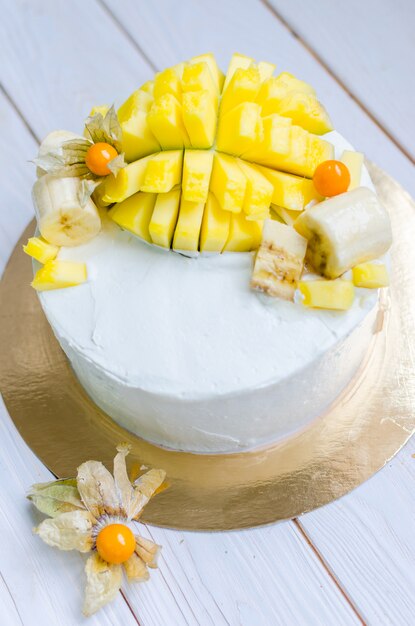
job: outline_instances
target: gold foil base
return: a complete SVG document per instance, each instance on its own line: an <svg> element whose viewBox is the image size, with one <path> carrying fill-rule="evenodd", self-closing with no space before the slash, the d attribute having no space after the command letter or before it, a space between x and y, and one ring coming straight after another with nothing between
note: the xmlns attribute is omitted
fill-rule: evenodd
<svg viewBox="0 0 415 626"><path fill-rule="evenodd" d="M111 466L116 444L124 440L131 443L130 470L138 474L141 466L164 468L167 473L169 487L146 506L143 522L180 529L205 530L224 530L257 526L293 517L328 503L352 490L379 470L403 446L415 429L415 244L415 205L399 185L374 165L369 167L381 200L390 212L394 231L392 288L386 292L386 305L382 306L371 350L359 374L330 410L302 432L266 449L230 455L198 455L165 450L141 440L120 427L94 405L78 383L43 314L35 292L29 286L32 274L30 259L21 252L21 243L35 231L33 222L27 229L10 259L0 287L0 379L5 403L15 424L28 445L58 477L73 476L79 463L89 459L98 459Z"/></svg>

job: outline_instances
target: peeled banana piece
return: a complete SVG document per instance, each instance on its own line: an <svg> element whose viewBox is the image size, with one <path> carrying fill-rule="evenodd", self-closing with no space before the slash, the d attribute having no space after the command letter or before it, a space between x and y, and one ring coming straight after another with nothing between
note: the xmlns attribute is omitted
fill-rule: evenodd
<svg viewBox="0 0 415 626"><path fill-rule="evenodd" d="M337 278L356 265L378 258L387 252L392 242L392 235L389 217L386 211L380 203L375 193L366 187L359 187L351 191L336 196L314 205L303 212L294 223L294 227L298 233L308 240L307 259L317 272L326 277L332 279Z"/></svg>
<svg viewBox="0 0 415 626"><path fill-rule="evenodd" d="M59 246L75 246L85 243L97 235L101 227L101 220L96 206L90 197L85 197L81 179L73 177L57 178L49 173L40 177L34 184L32 194L38 226L42 237L50 243Z"/></svg>
<svg viewBox="0 0 415 626"><path fill-rule="evenodd" d="M263 291L271 296L277 296L289 300L293 300L296 287L302 273L307 246L307 240L299 234L291 227L276 221L267 219L264 223L261 244L258 250L251 280L251 287Z"/></svg>
<svg viewBox="0 0 415 626"><path fill-rule="evenodd" d="M54 153L61 154L62 143L70 140L82 138L81 136L70 131L62 130L58 130L50 133L44 138L39 147L38 157L44 157L50 153ZM41 167L39 165L36 169L36 174L38 178L48 173Z"/></svg>

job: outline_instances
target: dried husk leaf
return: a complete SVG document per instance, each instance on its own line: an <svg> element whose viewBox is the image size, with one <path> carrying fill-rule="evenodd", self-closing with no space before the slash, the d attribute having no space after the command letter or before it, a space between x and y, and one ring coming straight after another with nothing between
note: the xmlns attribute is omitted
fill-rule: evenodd
<svg viewBox="0 0 415 626"><path fill-rule="evenodd" d="M81 501L75 480L66 480L64 479L49 483L33 485L31 490L27 497L34 505L39 510L43 513L51 517L55 517L62 513L72 511L85 509L84 505Z"/></svg>
<svg viewBox="0 0 415 626"><path fill-rule="evenodd" d="M48 152L48 153L40 155L34 158L33 158L31 162L46 173L57 173L65 166L64 161L62 155L55 152Z"/></svg>
<svg viewBox="0 0 415 626"><path fill-rule="evenodd" d="M148 580L150 576L148 571L147 566L143 560L135 553L124 563L125 570L128 580L131 582L143 582Z"/></svg>
<svg viewBox="0 0 415 626"><path fill-rule="evenodd" d="M114 467L113 471L115 484L117 489L122 507L126 516L130 519L131 504L134 494L134 489L129 479L126 467L126 457L130 451L131 447L129 444L119 444L117 447L117 454L114 459Z"/></svg>
<svg viewBox="0 0 415 626"><path fill-rule="evenodd" d="M85 123L85 127L87 134L93 143L104 142L108 143L114 147L119 153L121 149L122 131L114 106L111 105L104 118L101 113L97 113L92 116L88 117Z"/></svg>
<svg viewBox="0 0 415 626"><path fill-rule="evenodd" d="M61 550L77 550L81 552L88 552L92 549L93 541L91 534L93 523L93 518L89 512L77 510L69 512L63 513L56 517L43 520L39 526L33 530L39 535L44 542L53 547L57 547Z"/></svg>
<svg viewBox="0 0 415 626"><path fill-rule="evenodd" d="M86 205L89 199L98 185L100 184L101 180L92 180L85 178L81 182L79 197L79 202L81 207L84 208Z"/></svg>
<svg viewBox="0 0 415 626"><path fill-rule="evenodd" d="M139 557L143 560L146 565L151 568L157 568L157 561L161 550L161 546L151 541L140 536L135 536L136 540L136 546L135 551Z"/></svg>
<svg viewBox="0 0 415 626"><path fill-rule="evenodd" d="M141 511L148 502L155 492L161 485L165 478L166 474L164 470L153 469L148 472L137 479L134 484L134 494L131 506L131 518L136 519Z"/></svg>
<svg viewBox="0 0 415 626"><path fill-rule="evenodd" d="M77 479L77 485L80 496L86 507L96 519L106 513L112 515L118 515L121 513L120 506L120 502L112 475L103 464L97 461L87 461L78 468Z"/></svg>
<svg viewBox="0 0 415 626"><path fill-rule="evenodd" d="M85 616L89 616L114 599L120 589L122 581L122 569L121 565L115 564L109 564L102 560L98 553L94 552L88 559L85 568L87 579L83 612Z"/></svg>
<svg viewBox="0 0 415 626"><path fill-rule="evenodd" d="M124 154L122 153L123 154L119 154L113 159L108 163L108 168L114 176L117 176L118 172L122 169L127 165L124 158Z"/></svg>

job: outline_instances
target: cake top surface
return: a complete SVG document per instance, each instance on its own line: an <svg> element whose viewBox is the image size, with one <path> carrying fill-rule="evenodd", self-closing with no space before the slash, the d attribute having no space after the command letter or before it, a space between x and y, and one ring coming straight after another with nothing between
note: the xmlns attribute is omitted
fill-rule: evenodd
<svg viewBox="0 0 415 626"><path fill-rule="evenodd" d="M87 262L89 281L75 288L41 292L40 297L47 317L63 345L75 348L107 372L131 385L136 385L146 390L192 398L244 390L279 381L311 363L352 331L377 303L378 290L357 289L353 305L346 311L309 309L279 298L270 298L249 288L249 280L252 270L252 253L212 255L190 258L149 245L126 231L121 231L108 217L103 217L103 227L98 236L88 243L80 246L60 249L58 259ZM338 133L332 132L329 139L335 146L336 154L351 147ZM365 167L362 173L362 186L373 187Z"/></svg>

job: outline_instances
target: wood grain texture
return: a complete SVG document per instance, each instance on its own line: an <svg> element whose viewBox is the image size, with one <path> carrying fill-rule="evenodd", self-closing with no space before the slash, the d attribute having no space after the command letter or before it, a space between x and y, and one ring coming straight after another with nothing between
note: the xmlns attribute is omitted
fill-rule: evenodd
<svg viewBox="0 0 415 626"><path fill-rule="evenodd" d="M232 53L238 51L258 59L273 61L277 66L277 72L289 71L312 83L332 117L335 128L349 139L351 143L398 180L415 196L415 167L364 112L281 22L277 20L270 10L259 0L213 0L206 2L183 0L179 3L174 0L159 0L153 3L130 0L100 0L107 6L130 36L136 41L159 69L205 51L214 51L221 66L225 69ZM296 0L310 6L310 11L315 10L315 3L308 3L304 0ZM396 95L391 93L390 102L396 102ZM343 10L349 5L344 2Z"/></svg>
<svg viewBox="0 0 415 626"><path fill-rule="evenodd" d="M218 534L182 533L154 528L142 530L164 546L160 567L146 585L124 586L123 592L141 626L216 625L267 626L277 624L323 625L360 623L333 580L349 595L369 624L411 624L414 616L413 573L415 503L412 494L414 471L411 443L390 466L348 497L300 519L301 525L316 547L309 545L298 527L290 523L248 531ZM289 69L316 84L323 100L333 112L338 128L366 151L369 156L413 185L413 167L281 24L258 2L214 1L210 3L160 1L153 3L111 0L110 9L122 23L121 27L96 2L41 0L31 3L20 0L5 4L0 29L3 43L0 70L2 81L37 136L59 127L77 130L92 104L122 99L131 90L151 76L151 63L160 67L212 48L224 65L235 49L265 59L280 58L279 69ZM7 540L0 553L0 623L30 626L86 623L80 616L82 556L52 550L30 535L35 519L23 496L32 482L50 479L50 474L24 444L1 405L0 416L0 531ZM34 175L30 165L22 166L34 153L36 143L5 98L0 96L0 120L2 137L10 150L0 152L0 174L4 201L0 210L0 271L32 212L29 194ZM87 624L138 624L122 597Z"/></svg>
<svg viewBox="0 0 415 626"><path fill-rule="evenodd" d="M413 73L415 54L415 6L407 0L376 0L337 2L330 0L317 0L313 3L302 0L270 0L270 2L298 35L319 55L342 82L367 108L384 128L388 130L415 159L415 121L413 113L415 102L415 83L409 78Z"/></svg>

